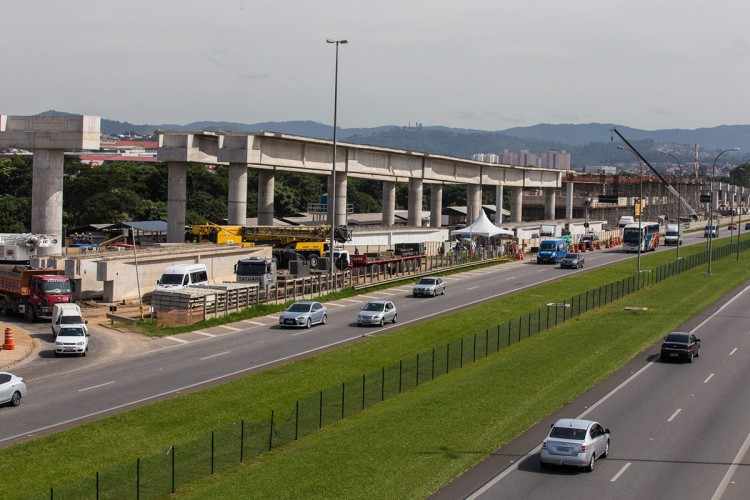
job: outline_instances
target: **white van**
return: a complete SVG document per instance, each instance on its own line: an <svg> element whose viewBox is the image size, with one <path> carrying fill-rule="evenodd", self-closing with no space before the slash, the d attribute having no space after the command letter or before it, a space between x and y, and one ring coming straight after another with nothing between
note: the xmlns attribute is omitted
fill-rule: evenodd
<svg viewBox="0 0 750 500"><path fill-rule="evenodd" d="M668 246L671 245L679 245L682 243L680 239L680 232L678 224L666 224L666 230L664 240L664 244Z"/></svg>
<svg viewBox="0 0 750 500"><path fill-rule="evenodd" d="M618 223L618 227L622 229L623 228L629 224L631 224L635 223L635 220L633 216L621 216L619 219Z"/></svg>
<svg viewBox="0 0 750 500"><path fill-rule="evenodd" d="M208 284L207 268L205 264L182 264L168 267L156 283L156 290L174 290L186 287L204 284Z"/></svg>
<svg viewBox="0 0 750 500"><path fill-rule="evenodd" d="M76 327L84 327L87 323L82 317L81 309L78 304L72 303L58 303L53 306L51 327L53 336L56 337L59 335L60 329L67 326Z"/></svg>

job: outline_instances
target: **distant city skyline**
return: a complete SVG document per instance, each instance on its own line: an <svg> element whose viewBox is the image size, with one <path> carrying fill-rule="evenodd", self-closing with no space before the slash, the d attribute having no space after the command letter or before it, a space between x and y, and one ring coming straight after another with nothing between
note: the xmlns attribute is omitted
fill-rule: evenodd
<svg viewBox="0 0 750 500"><path fill-rule="evenodd" d="M620 123L643 129L686 128L749 123L750 101L744 87L750 76L750 65L742 64L750 48L750 33L745 26L750 14L750 3L739 0L716 2L634 0L630 2L527 0L455 2L436 0L423 4L385 0L378 2L331 0L323 9L318 3L235 0L220 3L134 0L117 4L87 0L66 3L47 1L4 4L0 25L6 44L1 63L5 77L0 85L0 113L31 114L52 108L140 123L184 123L205 120L246 122L304 120L332 123L333 50L325 44L325 37L346 37L351 43L341 49L339 121L342 127L366 127L414 122L484 130L497 130L540 123Z"/></svg>

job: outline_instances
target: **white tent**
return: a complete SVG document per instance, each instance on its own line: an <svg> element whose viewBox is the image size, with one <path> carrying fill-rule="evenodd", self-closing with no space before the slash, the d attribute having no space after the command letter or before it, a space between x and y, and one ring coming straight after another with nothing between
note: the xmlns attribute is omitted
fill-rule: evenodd
<svg viewBox="0 0 750 500"><path fill-rule="evenodd" d="M462 229L452 231L452 235L471 236L491 237L500 236L506 236L513 237L514 235L513 231L495 226L488 218L484 210L482 209L478 218L470 225Z"/></svg>

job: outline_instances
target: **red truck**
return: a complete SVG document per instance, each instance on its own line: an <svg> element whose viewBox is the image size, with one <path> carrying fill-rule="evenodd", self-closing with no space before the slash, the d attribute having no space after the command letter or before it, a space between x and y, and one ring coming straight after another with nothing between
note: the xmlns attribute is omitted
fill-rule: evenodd
<svg viewBox="0 0 750 500"><path fill-rule="evenodd" d="M19 313L24 315L29 322L38 319L51 319L52 311L54 304L71 302L71 283L62 270L54 269L32 269L26 266L0 265L0 312L8 313Z"/></svg>

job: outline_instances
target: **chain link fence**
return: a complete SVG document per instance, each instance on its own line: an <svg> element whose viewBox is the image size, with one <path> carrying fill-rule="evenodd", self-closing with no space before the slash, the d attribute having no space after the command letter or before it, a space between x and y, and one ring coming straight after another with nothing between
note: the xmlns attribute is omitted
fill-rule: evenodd
<svg viewBox="0 0 750 500"><path fill-rule="evenodd" d="M198 439L167 446L160 453L139 458L132 462L109 467L79 483L51 488L48 493L49 499L152 499L174 493L179 486L237 465L270 450L302 438L378 403L493 354L506 347L554 327L587 312L607 305L643 288L708 263L708 252L704 251L604 285L553 303L546 304L535 310L487 329L426 350L375 371L361 375L298 400L292 407L273 411L264 420L232 422L217 428ZM713 258L718 260L750 248L750 239L713 249Z"/></svg>

